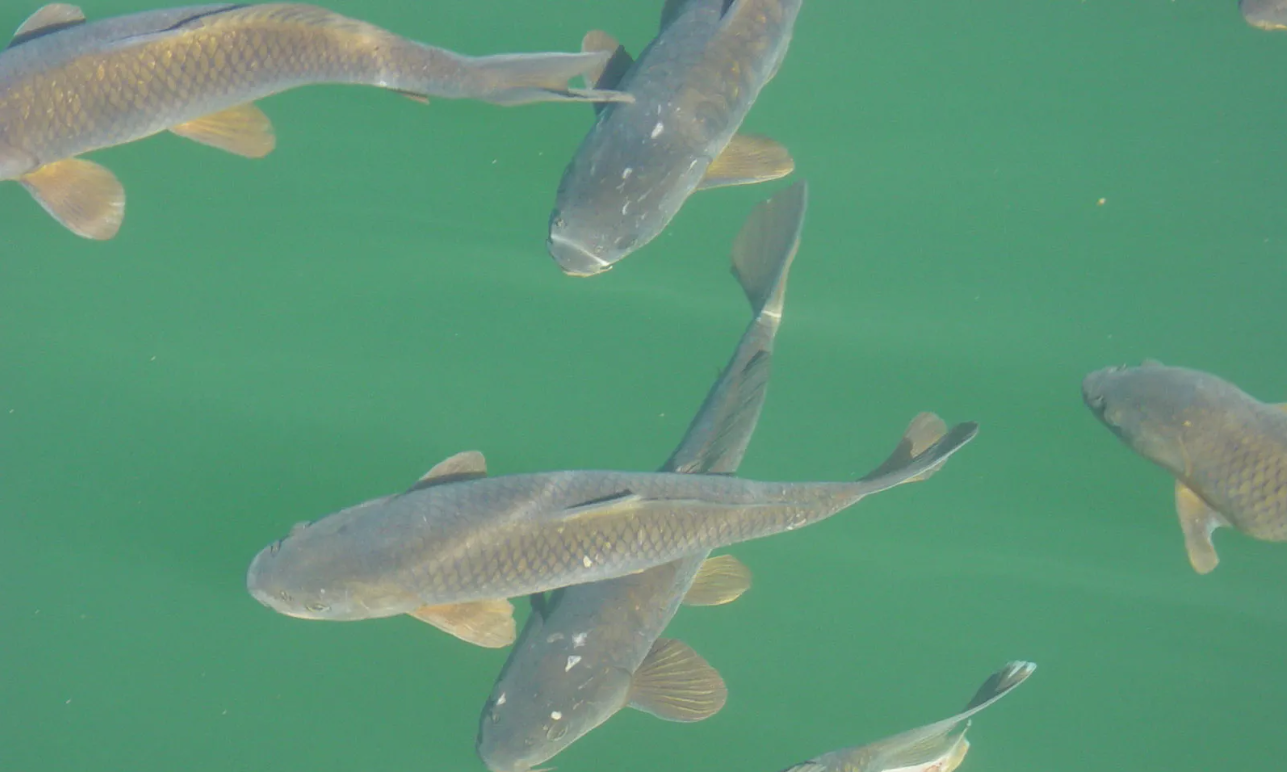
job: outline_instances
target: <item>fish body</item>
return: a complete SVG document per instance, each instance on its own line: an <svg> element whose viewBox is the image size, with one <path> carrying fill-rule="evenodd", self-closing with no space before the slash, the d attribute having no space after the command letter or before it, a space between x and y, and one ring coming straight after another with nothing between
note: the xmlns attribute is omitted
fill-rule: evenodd
<svg viewBox="0 0 1287 772"><path fill-rule="evenodd" d="M1269 31L1287 29L1287 0L1240 0L1239 9L1245 21L1252 26Z"/></svg>
<svg viewBox="0 0 1287 772"><path fill-rule="evenodd" d="M585 276L600 273L661 233L695 189L758 182L783 176L795 168L788 152L770 140L735 134L762 89L776 73L785 56L802 0L688 0L668 3L662 30L631 66L628 55L605 33L590 33L582 46L591 50L615 50L619 66L609 65L595 86L627 91L634 101L604 108L562 176L550 222L548 249L566 274Z"/></svg>
<svg viewBox="0 0 1287 772"><path fill-rule="evenodd" d="M1085 378L1082 388L1084 400L1093 413L1134 451L1169 471L1176 479L1176 506L1192 566L1200 573L1209 573L1219 562L1210 536L1217 527L1231 527L1260 540L1287 541L1287 413L1279 406L1260 402L1232 384L1216 376L1196 370L1148 363L1138 367L1114 367L1096 371Z"/></svg>
<svg viewBox="0 0 1287 772"><path fill-rule="evenodd" d="M827 518L862 499L937 468L976 435L976 424L959 424L913 464L892 473L851 482L819 483L756 482L728 476L606 471L567 471L487 477L481 469L440 479L432 473L407 492L366 502L305 525L297 525L287 537L261 550L248 568L247 588L255 598L282 614L313 619L356 620L410 613L420 608L508 598L627 575L704 551L803 527Z"/></svg>
<svg viewBox="0 0 1287 772"><path fill-rule="evenodd" d="M8 49L0 53L0 180L20 180L53 215L83 237L111 238L123 217L124 195L111 173L88 162L62 164L89 152L142 139L165 130L248 157L261 157L274 147L271 124L252 102L303 85L329 83L378 86L418 97L471 98L505 104L539 101L628 98L621 95L567 88L567 80L603 63L603 54L542 54L472 57L411 41L375 26L317 7L302 4L206 5L150 11L88 23L75 6L58 4L44 7L23 25ZM63 201L77 189L83 197L97 169L97 210Z"/></svg>
<svg viewBox="0 0 1287 772"><path fill-rule="evenodd" d="M991 705L1027 679L1036 670L1036 664L1017 661L1009 663L986 680L963 711L949 718L862 746L830 752L787 768L784 772L954 772L970 749L965 734L974 715Z"/></svg>
<svg viewBox="0 0 1287 772"><path fill-rule="evenodd" d="M554 756L629 704L668 719L690 721L706 718L723 707L726 690L718 674L684 643L659 638L705 565L716 565L715 575L725 580L712 601L726 603L746 588L748 581L727 556L707 564L707 551L620 578L562 588L548 600L538 599L480 715L476 751L492 772L526 772ZM802 182L755 208L734 245L733 265L752 306L753 316L729 362L716 380L682 440L660 471L733 474L741 462L764 403L773 344L781 319L787 275L797 249L808 192Z"/></svg>

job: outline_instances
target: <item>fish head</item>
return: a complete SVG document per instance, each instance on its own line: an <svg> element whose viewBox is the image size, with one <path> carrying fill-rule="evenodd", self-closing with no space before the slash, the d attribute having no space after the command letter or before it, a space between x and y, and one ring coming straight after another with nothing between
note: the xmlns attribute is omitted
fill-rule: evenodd
<svg viewBox="0 0 1287 772"><path fill-rule="evenodd" d="M582 668L579 655L567 653L561 645L550 645L547 634L528 637L527 652L516 648L482 711L476 743L477 755L492 772L526 772L549 760L605 721L627 703L631 675L618 667L594 668L588 661ZM540 648L542 656L535 660L524 656Z"/></svg>
<svg viewBox="0 0 1287 772"><path fill-rule="evenodd" d="M353 526L363 513L384 500L377 499L312 522L297 523L286 536L263 548L252 561L247 571L247 588L254 599L280 614L303 619L343 621L391 616L418 607L419 601L398 586L380 582L378 578L356 575L351 569L354 549Z"/></svg>
<svg viewBox="0 0 1287 772"><path fill-rule="evenodd" d="M609 270L619 261L652 241L664 230L701 181L711 160L708 156L693 157L672 148L653 146L662 140L647 136L610 141L606 133L591 136L569 165L561 181L549 224L548 251L566 274L576 276L593 276Z"/></svg>
<svg viewBox="0 0 1287 772"><path fill-rule="evenodd" d="M1244 19L1249 25L1266 30L1278 30L1287 29L1287 0L1240 0L1239 9Z"/></svg>
<svg viewBox="0 0 1287 772"><path fill-rule="evenodd" d="M1084 402L1100 421L1137 452L1177 474L1185 474L1187 466L1184 450L1184 435L1191 425L1193 417L1203 412L1209 400L1209 376L1195 371L1152 363L1136 367L1118 366L1101 369L1086 376L1081 386Z"/></svg>

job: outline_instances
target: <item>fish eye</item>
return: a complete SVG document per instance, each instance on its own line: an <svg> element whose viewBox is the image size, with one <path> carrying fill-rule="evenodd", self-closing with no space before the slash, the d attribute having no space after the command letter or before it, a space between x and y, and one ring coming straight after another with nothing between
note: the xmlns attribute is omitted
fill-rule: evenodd
<svg viewBox="0 0 1287 772"><path fill-rule="evenodd" d="M270 553L274 555L278 553L280 549L282 544L282 540L277 540L271 544L269 549Z"/></svg>
<svg viewBox="0 0 1287 772"><path fill-rule="evenodd" d="M552 218L551 223L553 227L558 229L562 229L566 227L566 221L560 214L556 213Z"/></svg>
<svg viewBox="0 0 1287 772"><path fill-rule="evenodd" d="M284 601L289 602L293 599L288 592L284 590L280 590L278 593L279 598Z"/></svg>
<svg viewBox="0 0 1287 772"><path fill-rule="evenodd" d="M546 733L549 740L559 740L567 734L568 730L568 723L564 721L560 721L556 720L555 723L548 727Z"/></svg>
<svg viewBox="0 0 1287 772"><path fill-rule="evenodd" d="M314 603L310 603L305 605L306 610L317 613L328 611L330 607L324 603Z"/></svg>

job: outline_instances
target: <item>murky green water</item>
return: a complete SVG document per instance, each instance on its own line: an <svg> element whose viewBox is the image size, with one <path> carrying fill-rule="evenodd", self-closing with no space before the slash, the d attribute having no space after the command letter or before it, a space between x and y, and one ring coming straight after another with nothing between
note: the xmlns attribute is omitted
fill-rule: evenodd
<svg viewBox="0 0 1287 772"><path fill-rule="evenodd" d="M873 739L954 713L990 671L1016 657L1040 663L1033 680L976 722L965 770L1275 770L1284 753L1287 548L1220 532L1220 569L1202 578L1189 569L1172 505L1170 478L1120 445L1081 405L1078 382L1089 369L1150 357L1220 373L1265 400L1287 400L1287 161L1287 37L1246 28L1232 1L855 3L811 0L801 14L791 55L745 125L789 144L813 195L763 418L741 473L759 479L839 479L871 468L918 410L982 423L981 437L930 482L881 495L820 526L734 549L756 574L754 590L729 607L682 610L669 631L700 650L730 684L727 709L700 725L676 725L627 710L552 761L561 770L773 770L820 752ZM753 203L783 184L698 194L656 243L596 280L565 279L544 251L545 224L561 170L592 119L582 105L505 108L437 100L428 108L373 89L304 88L264 102L279 131L278 151L253 163L167 135L94 156L117 173L130 195L125 228L112 243L88 243L60 230L16 184L0 185L0 597L0 770L482 770L472 751L477 715L505 654L474 649L408 618L339 625L275 616L245 594L244 569L255 552L295 523L407 485L438 460L463 449L483 449L495 474L565 468L653 469L669 454L742 331L747 310L726 264L730 241ZM330 6L418 39L471 53L575 49L584 30L605 27L637 51L654 31L659 3L612 0L444 3L338 0ZM136 0L89 3L91 19L143 9ZM13 28L35 8L10 0L0 8L0 28Z"/></svg>

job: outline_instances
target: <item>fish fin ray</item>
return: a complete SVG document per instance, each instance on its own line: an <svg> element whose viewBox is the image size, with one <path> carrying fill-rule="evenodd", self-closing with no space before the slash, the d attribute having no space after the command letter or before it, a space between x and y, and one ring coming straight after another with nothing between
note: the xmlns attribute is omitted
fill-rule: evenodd
<svg viewBox="0 0 1287 772"><path fill-rule="evenodd" d="M19 181L50 215L79 236L97 240L107 240L116 235L124 216L125 194L123 187L111 171L95 163L81 159L71 158L44 165L21 177Z"/></svg>
<svg viewBox="0 0 1287 772"><path fill-rule="evenodd" d="M1227 520L1210 506L1195 492L1177 479L1175 486L1175 495L1177 512L1184 536L1187 553L1192 567L1198 574L1207 574L1218 565L1219 559L1212 540L1212 533L1217 528L1227 525Z"/></svg>
<svg viewBox="0 0 1287 772"><path fill-rule="evenodd" d="M516 624L513 617L514 607L507 599L496 599L464 603L422 607L410 613L409 615L467 642L486 648L500 648L512 644L516 639Z"/></svg>
<svg viewBox="0 0 1287 772"><path fill-rule="evenodd" d="M764 312L781 316L787 275L799 246L808 196L807 182L801 181L757 205L738 233L732 251L732 268L757 316Z"/></svg>
<svg viewBox="0 0 1287 772"><path fill-rule="evenodd" d="M913 456L903 447L906 442L909 449L911 444L906 437L900 439L900 445L881 466L860 478L860 482L870 487L864 496L910 482L922 480L936 472L953 454L977 436L978 426L976 422L963 422L952 427L938 440L925 449L923 453ZM909 427L909 431L923 419L919 415Z"/></svg>
<svg viewBox="0 0 1287 772"><path fill-rule="evenodd" d="M464 451L447 458L433 467L412 486L409 491L417 490L441 484L459 482L487 477L486 459L480 451Z"/></svg>
<svg viewBox="0 0 1287 772"><path fill-rule="evenodd" d="M946 431L946 425L940 417L931 412L922 412L911 421L899 444L887 459L871 474L881 475L910 463L943 436ZM931 470L908 479L908 482L921 481L932 475L935 470Z"/></svg>
<svg viewBox="0 0 1287 772"><path fill-rule="evenodd" d="M26 19L15 32L7 48L12 48L40 37L71 27L86 23L86 18L81 8L74 5L62 3L52 3L42 7Z"/></svg>
<svg viewBox="0 0 1287 772"><path fill-rule="evenodd" d="M255 104L247 103L171 127L170 131L177 135L211 147L248 158L260 158L266 156L275 148L276 140L273 126L269 118Z"/></svg>
<svg viewBox="0 0 1287 772"><path fill-rule="evenodd" d="M686 644L678 640L659 638L632 678L629 700L630 706L669 721L692 722L710 717L723 708L727 698L727 690L723 679L705 660Z"/></svg>
<svg viewBox="0 0 1287 772"><path fill-rule="evenodd" d="M726 604L735 600L751 587L751 571L740 561L731 555L722 555L710 558L703 562L683 599L684 604L692 606L710 606Z"/></svg>
<svg viewBox="0 0 1287 772"><path fill-rule="evenodd" d="M772 139L758 135L746 134L735 134L723 151L710 163L697 189L702 190L721 187L761 183L781 178L790 174L795 168L794 160L784 146Z"/></svg>
<svg viewBox="0 0 1287 772"><path fill-rule="evenodd" d="M739 465L763 406L771 368L771 350L758 350L736 373L725 371L710 392L679 445L660 471L690 474L732 475Z"/></svg>
<svg viewBox="0 0 1287 772"><path fill-rule="evenodd" d="M586 89L616 90L624 75L634 66L634 59L614 37L601 30L591 30L582 38L582 53L608 53L608 57L604 62L589 69L583 75ZM596 114L601 113L609 104L601 102L593 105Z"/></svg>

